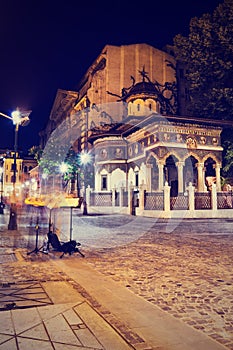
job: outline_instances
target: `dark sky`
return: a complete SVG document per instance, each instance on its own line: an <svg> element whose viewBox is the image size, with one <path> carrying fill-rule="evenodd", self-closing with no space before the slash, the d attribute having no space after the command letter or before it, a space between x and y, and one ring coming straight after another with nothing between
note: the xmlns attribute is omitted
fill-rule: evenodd
<svg viewBox="0 0 233 350"><path fill-rule="evenodd" d="M190 19L195 16L199 17L206 12L212 12L222 0L189 0L185 4L183 0L171 1L143 0L139 6L133 1L110 1L104 5L100 2L71 0L56 1L52 0L32 0L28 1L20 0L1 0L0 13L0 112L10 115L16 107L32 110L30 117L31 121L29 125L19 129L18 148L27 151L31 146L39 144L38 132L43 129L47 121L58 89L75 90L80 80L87 69L97 57L105 45L123 45L139 43L146 43L161 50L166 44L172 44L175 34L188 35ZM14 128L11 121L0 117L0 148L6 148L13 149L14 139Z"/></svg>

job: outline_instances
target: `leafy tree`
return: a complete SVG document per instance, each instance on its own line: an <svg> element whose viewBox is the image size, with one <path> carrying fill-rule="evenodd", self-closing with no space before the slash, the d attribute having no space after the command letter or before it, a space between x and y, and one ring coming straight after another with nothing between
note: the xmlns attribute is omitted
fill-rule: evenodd
<svg viewBox="0 0 233 350"><path fill-rule="evenodd" d="M79 182L78 175L80 172L80 161L78 155L73 148L74 147L71 147L68 152L64 162L67 164L67 169L64 175L64 185L67 186L70 180L71 186L71 193L74 193L75 189L75 182L77 186L77 196L81 195L80 194L79 187Z"/></svg>
<svg viewBox="0 0 233 350"><path fill-rule="evenodd" d="M185 76L190 98L187 107L190 114L194 116L229 121L229 127L223 129L222 135L223 155L223 165L222 174L225 179L233 176L233 131L231 126L233 119L233 20L233 0L225 0L215 8L212 14L204 14L199 18L195 17L190 20L190 32L187 38L179 34L174 39L174 52L178 65L185 67Z"/></svg>
<svg viewBox="0 0 233 350"><path fill-rule="evenodd" d="M28 154L33 156L36 161L37 159L37 162L40 161L43 151L40 146L33 146L28 150Z"/></svg>
<svg viewBox="0 0 233 350"><path fill-rule="evenodd" d="M183 63L187 69L185 76L189 86L190 100L188 108L190 112L193 116L221 119L233 119L233 18L233 0L226 0L216 8L212 14L205 14L200 18L195 17L190 20L190 32L187 38L179 34L174 39L174 52L177 61Z"/></svg>

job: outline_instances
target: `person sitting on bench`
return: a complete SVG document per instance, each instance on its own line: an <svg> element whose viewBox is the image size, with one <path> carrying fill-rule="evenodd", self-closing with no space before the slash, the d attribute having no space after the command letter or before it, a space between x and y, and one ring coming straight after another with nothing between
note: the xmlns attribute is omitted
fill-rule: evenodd
<svg viewBox="0 0 233 350"><path fill-rule="evenodd" d="M56 251L58 251L64 253L59 257L61 258L66 254L72 255L75 252L79 253L82 257L86 256L76 247L81 245L80 243L75 241L76 240L71 240L67 242L60 242L56 233L54 233L50 230L47 235L48 237L47 248L49 252L50 243L55 252Z"/></svg>

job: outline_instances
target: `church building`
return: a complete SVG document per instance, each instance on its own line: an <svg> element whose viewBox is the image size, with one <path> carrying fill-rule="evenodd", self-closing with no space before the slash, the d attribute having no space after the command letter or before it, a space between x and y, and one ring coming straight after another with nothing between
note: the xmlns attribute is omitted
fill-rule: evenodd
<svg viewBox="0 0 233 350"><path fill-rule="evenodd" d="M195 205L197 210L199 203L195 196L204 193L208 200L201 198L201 209L211 209L210 189L213 183L216 193L221 192L220 170L222 165L221 126L217 121L209 119L194 118L190 115L184 115L185 107L185 101L188 95L178 71L174 57L167 53L146 44L135 44L131 45L116 46L106 45L97 58L86 72L76 91L70 91L58 90L46 129L40 134L42 148L48 142L51 134L65 119L69 121L69 125L75 125L77 132L77 139L75 145L77 152L88 152L92 154L94 178L92 189L88 188L88 205L117 206L131 207L130 190L133 194L133 207L139 206L139 192L143 188L143 199L140 203L145 208L151 204L153 209L164 209L164 186L169 187L170 209L177 205L177 209L187 209L190 203L188 197L188 189L193 188ZM177 204L177 197L181 198Z"/></svg>

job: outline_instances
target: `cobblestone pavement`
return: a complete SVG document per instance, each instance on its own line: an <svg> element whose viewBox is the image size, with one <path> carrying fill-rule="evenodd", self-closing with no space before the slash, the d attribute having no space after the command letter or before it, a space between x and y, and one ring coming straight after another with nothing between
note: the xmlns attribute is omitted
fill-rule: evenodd
<svg viewBox="0 0 233 350"><path fill-rule="evenodd" d="M232 222L228 220L184 220L179 223L158 220L143 236L132 242L111 248L92 248L84 245L85 261L98 271L109 276L135 293L191 326L205 333L227 347L228 349L233 350L233 243ZM1 275L0 283L23 282L32 280L43 281L47 280L62 281L67 280L72 283L67 276L52 266L50 270L47 269L47 256L40 254L41 263L38 268L37 256L33 254L24 258L31 261L30 269L25 261L15 264L13 257L11 264L0 264ZM27 236L19 238L22 247L33 247L34 238L33 233L26 246ZM10 253L13 236L7 235L1 235L1 241L5 247L7 239ZM111 230L113 217L108 219L104 217L98 221L98 225L103 224ZM123 216L119 219L124 222ZM91 231L85 234L91 235ZM124 219L128 222L128 217Z"/></svg>
<svg viewBox="0 0 233 350"><path fill-rule="evenodd" d="M192 221L184 222L171 233L163 233L166 227L159 223L155 224L153 228L137 241L125 246L90 251L88 262L96 269L105 275L109 275L114 279L137 294L193 327L200 330L232 350L233 345L233 234L229 233L231 226L231 222L217 221L210 222L206 221ZM207 230L212 227L212 232ZM229 231L225 235L224 231Z"/></svg>

